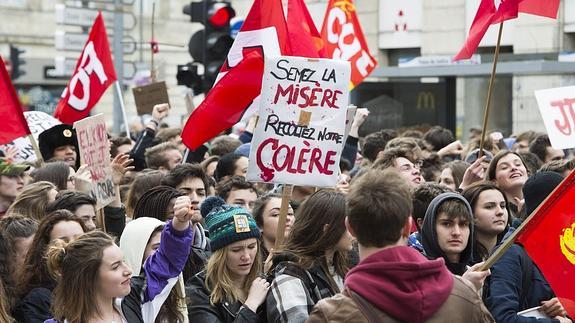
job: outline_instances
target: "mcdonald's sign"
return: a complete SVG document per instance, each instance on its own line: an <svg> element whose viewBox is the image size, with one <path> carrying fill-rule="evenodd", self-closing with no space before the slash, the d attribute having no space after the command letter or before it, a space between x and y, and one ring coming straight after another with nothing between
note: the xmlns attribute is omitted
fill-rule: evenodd
<svg viewBox="0 0 575 323"><path fill-rule="evenodd" d="M428 91L420 91L417 97L417 106L416 106L418 110L423 109L428 109L435 110L436 106L435 101L435 96L432 92Z"/></svg>

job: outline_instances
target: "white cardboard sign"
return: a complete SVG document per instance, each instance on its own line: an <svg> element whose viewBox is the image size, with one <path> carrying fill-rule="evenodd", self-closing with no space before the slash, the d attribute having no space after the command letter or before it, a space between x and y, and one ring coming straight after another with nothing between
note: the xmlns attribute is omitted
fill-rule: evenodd
<svg viewBox="0 0 575 323"><path fill-rule="evenodd" d="M325 59L312 59L297 57L278 56L280 57L266 57L259 112L259 120L252 140L247 178L250 181L324 187L331 187L336 185L339 173L339 165L345 132L349 97L350 67L349 62ZM302 114L306 120L300 123Z"/></svg>
<svg viewBox="0 0 575 323"><path fill-rule="evenodd" d="M575 86L548 89L535 91L535 95L537 99L538 105L552 146L556 149L566 149L575 147Z"/></svg>
<svg viewBox="0 0 575 323"><path fill-rule="evenodd" d="M106 130L105 120L103 114L99 114L95 116L85 118L74 123L77 135L79 148L82 159L82 163L86 163L90 172L92 183L92 189L91 194L97 201L97 209L104 207L113 201L115 197L115 191L111 173L110 158L110 153Z"/></svg>

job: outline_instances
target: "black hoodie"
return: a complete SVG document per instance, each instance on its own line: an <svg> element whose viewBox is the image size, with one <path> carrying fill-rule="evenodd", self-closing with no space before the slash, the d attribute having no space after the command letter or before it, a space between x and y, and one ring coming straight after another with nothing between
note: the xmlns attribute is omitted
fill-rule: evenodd
<svg viewBox="0 0 575 323"><path fill-rule="evenodd" d="M425 255L430 259L435 259L441 257L443 257L448 268L453 274L462 275L466 270L468 264L472 261L472 256L474 237L473 213L470 205L462 196L456 193L447 192L439 195L432 200L426 212L423 225L421 229L421 239ZM454 199L458 200L465 204L469 211L470 234L468 240L467 246L460 255L460 259L458 263L451 263L439 246L436 230L436 219L439 207L442 204L446 201Z"/></svg>

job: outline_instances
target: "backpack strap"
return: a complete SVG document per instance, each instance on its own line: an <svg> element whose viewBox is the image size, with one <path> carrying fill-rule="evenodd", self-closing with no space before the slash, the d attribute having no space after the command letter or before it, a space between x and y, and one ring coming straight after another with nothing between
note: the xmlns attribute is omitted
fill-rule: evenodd
<svg viewBox="0 0 575 323"><path fill-rule="evenodd" d="M375 310L371 304L361 296L353 291L346 287L343 293L350 297L358 307L360 311L368 321L370 323L378 323L383 321L381 317L381 312Z"/></svg>

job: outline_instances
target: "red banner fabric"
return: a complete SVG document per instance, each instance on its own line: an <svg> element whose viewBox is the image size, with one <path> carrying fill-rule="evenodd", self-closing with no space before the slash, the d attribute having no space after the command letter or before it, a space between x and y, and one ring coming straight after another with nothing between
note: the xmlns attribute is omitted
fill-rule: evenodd
<svg viewBox="0 0 575 323"><path fill-rule="evenodd" d="M6 69L3 58L0 57L0 119L2 123L2 131L0 131L0 144L5 144L11 142L15 139L27 135L31 133L25 118L16 92Z"/></svg>
<svg viewBox="0 0 575 323"><path fill-rule="evenodd" d="M537 212L516 239L517 242L523 245L530 256L542 272L565 309L571 317L575 317L575 202L575 170L571 173L536 211Z"/></svg>
<svg viewBox="0 0 575 323"><path fill-rule="evenodd" d="M110 49L103 18L101 13L99 13L93 25L86 43L78 61L72 77L62 95L54 114L55 117L64 123L71 124L88 116L90 111L99 100L106 90L117 78L112 59Z"/></svg>
<svg viewBox="0 0 575 323"><path fill-rule="evenodd" d="M357 16L355 6L352 0L330 0L327 9L322 28L321 34L326 46L327 54L329 58L345 60L350 62L351 66L351 88L355 87L360 83L375 69L377 62L370 52Z"/></svg>

